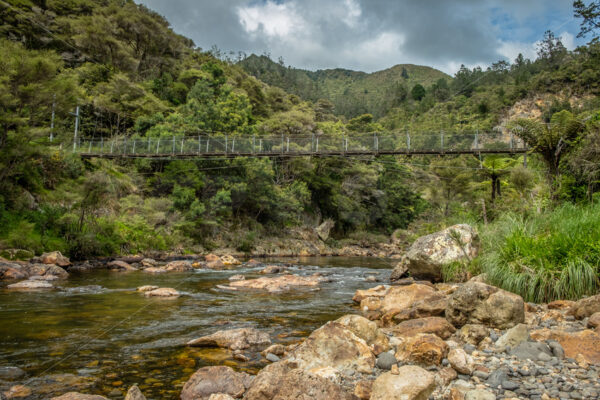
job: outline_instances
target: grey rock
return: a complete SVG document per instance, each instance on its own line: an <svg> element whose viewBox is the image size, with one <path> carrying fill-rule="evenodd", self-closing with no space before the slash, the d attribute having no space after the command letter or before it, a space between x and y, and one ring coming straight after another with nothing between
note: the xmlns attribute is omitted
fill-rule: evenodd
<svg viewBox="0 0 600 400"><path fill-rule="evenodd" d="M549 360L552 355L550 348L545 343L537 342L521 342L520 344L510 350L508 354L515 356L521 360L527 360L527 359L535 361L540 360L540 355L544 354L548 356L547 360ZM543 355L542 358L546 359Z"/></svg>
<svg viewBox="0 0 600 400"><path fill-rule="evenodd" d="M563 359L565 355L565 353L563 348L560 344L559 342L552 340L547 342L549 347L551 350L553 355L559 359Z"/></svg>
<svg viewBox="0 0 600 400"><path fill-rule="evenodd" d="M468 343L464 345L463 349L469 354L470 354L477 349L476 348L474 345Z"/></svg>
<svg viewBox="0 0 600 400"><path fill-rule="evenodd" d="M376 360L376 366L381 369L384 370L390 370L393 365L397 363L397 361L394 355L388 352L384 352L379 355Z"/></svg>
<svg viewBox="0 0 600 400"><path fill-rule="evenodd" d="M519 384L513 381L507 380L505 380L501 382L501 384L502 388L506 390L515 390L519 388L520 386Z"/></svg>
<svg viewBox="0 0 600 400"><path fill-rule="evenodd" d="M268 361L273 362L277 362L281 359L278 356L272 353L267 353L266 357L265 357Z"/></svg>
<svg viewBox="0 0 600 400"><path fill-rule="evenodd" d="M486 383L490 386L494 388L496 388L501 385L502 382L508 379L508 370L505 366L496 370L491 373L486 381Z"/></svg>
<svg viewBox="0 0 600 400"><path fill-rule="evenodd" d="M489 375L489 374L483 371L475 370L472 375L480 379L484 380L488 379Z"/></svg>

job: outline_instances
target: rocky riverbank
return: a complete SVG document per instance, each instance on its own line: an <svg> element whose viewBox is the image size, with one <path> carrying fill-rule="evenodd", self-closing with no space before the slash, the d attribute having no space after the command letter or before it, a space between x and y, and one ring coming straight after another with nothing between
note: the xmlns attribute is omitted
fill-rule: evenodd
<svg viewBox="0 0 600 400"><path fill-rule="evenodd" d="M486 284L484 276L477 276L464 283L440 283L440 268L445 263L476 254L476 235L465 225L418 240L391 275L392 283L355 291L353 300L357 311L326 323L299 342L285 343L262 330L251 328L214 330L211 334L193 339L186 346L226 349L240 363L260 356L269 364L255 375L222 364L200 368L187 380L180 393L181 400L225 400L232 399L261 400L308 399L315 400L348 399L373 400L396 399L409 400L544 399L600 399L600 294L575 301L557 301L547 304L527 304L520 296ZM318 273L302 277L288 273L284 265L261 266L258 279L239 274L231 276L229 285L219 285L214 288L235 293L241 290L263 291L275 296L291 290L315 290L327 278ZM139 270L149 275L191 271L198 268L219 270L237 268L242 264L233 256L208 255L201 259L168 262L136 258L115 260L101 264L117 273ZM54 268L32 267L68 262L55 253L6 272L15 276L15 271L23 274L24 282L52 282ZM146 286L137 289L149 296L178 296L169 288ZM100 400L106 398L72 392L53 398L63 400ZM7 398L27 398L27 386L15 385L3 394ZM125 399L141 400L145 395L134 385ZM242 265L259 266L258 262L251 260Z"/></svg>

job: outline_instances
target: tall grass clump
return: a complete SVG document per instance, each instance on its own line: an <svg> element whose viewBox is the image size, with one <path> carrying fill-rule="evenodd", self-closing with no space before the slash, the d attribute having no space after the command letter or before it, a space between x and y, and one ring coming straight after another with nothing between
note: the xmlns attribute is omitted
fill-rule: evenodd
<svg viewBox="0 0 600 400"><path fill-rule="evenodd" d="M600 290L600 203L586 206L565 204L550 212L528 217L506 214L494 223L483 228L481 232L482 247L481 265L489 283L520 295L527 301L541 303L561 299L575 299L595 294Z"/></svg>

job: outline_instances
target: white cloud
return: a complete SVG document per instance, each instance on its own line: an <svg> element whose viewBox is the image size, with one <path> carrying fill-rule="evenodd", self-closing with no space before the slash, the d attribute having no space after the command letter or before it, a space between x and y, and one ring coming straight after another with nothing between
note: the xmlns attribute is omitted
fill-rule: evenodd
<svg viewBox="0 0 600 400"><path fill-rule="evenodd" d="M512 63L517 57L520 52L524 57L533 60L537 57L536 43L510 42L502 42L501 40L498 50L498 54L508 59Z"/></svg>
<svg viewBox="0 0 600 400"><path fill-rule="evenodd" d="M281 37L285 38L291 34L300 30L304 27L305 23L304 19L295 12L294 3L277 4L268 0L266 3L258 5L239 7L237 10L240 22L244 29L251 34L259 34L263 33L270 37Z"/></svg>
<svg viewBox="0 0 600 400"><path fill-rule="evenodd" d="M575 42L575 35L565 31L566 32L563 32L559 35L564 46L569 50L574 50L577 46Z"/></svg>

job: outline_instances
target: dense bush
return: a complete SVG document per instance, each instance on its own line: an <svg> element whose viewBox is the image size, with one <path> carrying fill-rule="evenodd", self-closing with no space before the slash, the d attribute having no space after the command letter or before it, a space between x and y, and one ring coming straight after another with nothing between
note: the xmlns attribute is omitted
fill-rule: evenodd
<svg viewBox="0 0 600 400"><path fill-rule="evenodd" d="M505 214L492 224L482 228L482 255L480 262L483 270L487 275L487 280L492 284L521 295L526 301L539 302L546 302L557 299L575 299L588 295L594 295L600 288L600 203L589 205L563 204L551 212L533 215L529 217L513 214Z"/></svg>

